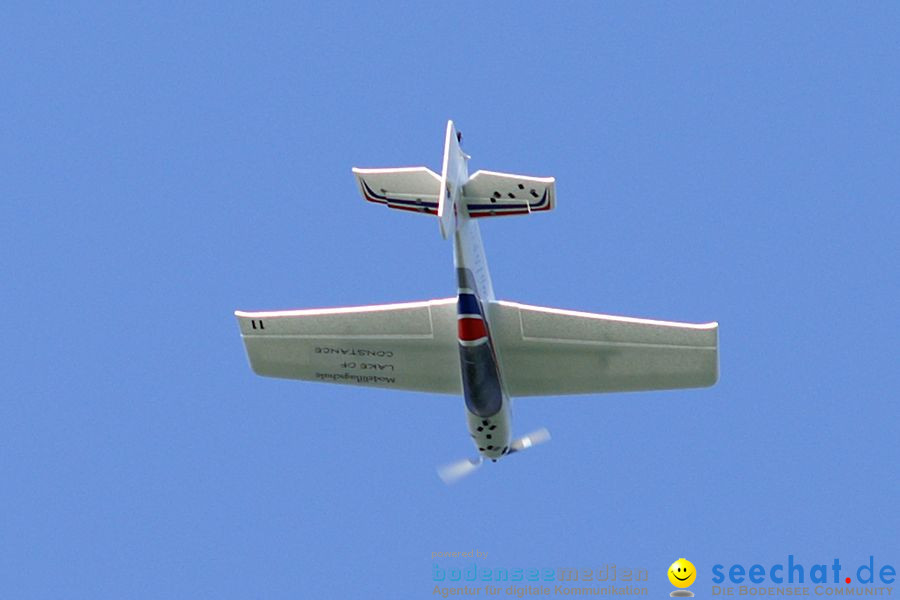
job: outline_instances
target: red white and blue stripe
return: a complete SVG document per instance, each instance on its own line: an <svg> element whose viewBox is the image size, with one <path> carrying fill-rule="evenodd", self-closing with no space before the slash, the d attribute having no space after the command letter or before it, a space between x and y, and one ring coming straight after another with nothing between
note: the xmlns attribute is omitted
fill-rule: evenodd
<svg viewBox="0 0 900 600"><path fill-rule="evenodd" d="M464 346L474 346L483 344L488 341L488 333L480 303L477 297L467 289L460 289L457 304L458 316L458 335L459 343Z"/></svg>
<svg viewBox="0 0 900 600"><path fill-rule="evenodd" d="M382 194L376 193L363 179L363 194L366 200L375 203L386 205L391 208L410 211L437 215L438 209L438 205L437 201L426 200L421 198L413 199L405 199L395 198Z"/></svg>

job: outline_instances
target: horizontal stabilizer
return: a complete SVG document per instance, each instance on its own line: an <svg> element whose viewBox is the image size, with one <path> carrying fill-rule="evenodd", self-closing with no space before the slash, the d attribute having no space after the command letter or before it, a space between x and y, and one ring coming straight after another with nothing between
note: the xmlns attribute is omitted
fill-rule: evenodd
<svg viewBox="0 0 900 600"><path fill-rule="evenodd" d="M438 214L438 197L440 193L441 177L426 167L408 167L404 168L374 169L353 168L361 194L368 201L379 204L383 204L391 208L434 215Z"/></svg>
<svg viewBox="0 0 900 600"><path fill-rule="evenodd" d="M469 178L463 189L463 201L470 217L504 216L508 215L529 214L533 212L548 211L555 207L555 179L551 177L533 177L479 170Z"/></svg>

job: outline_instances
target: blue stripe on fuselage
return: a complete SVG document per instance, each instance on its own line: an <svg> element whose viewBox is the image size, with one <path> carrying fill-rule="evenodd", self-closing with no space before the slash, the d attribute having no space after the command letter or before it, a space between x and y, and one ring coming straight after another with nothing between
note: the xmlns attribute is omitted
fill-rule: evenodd
<svg viewBox="0 0 900 600"><path fill-rule="evenodd" d="M466 293L459 293L458 298L457 307L459 315L479 315L483 316L479 302L475 295Z"/></svg>

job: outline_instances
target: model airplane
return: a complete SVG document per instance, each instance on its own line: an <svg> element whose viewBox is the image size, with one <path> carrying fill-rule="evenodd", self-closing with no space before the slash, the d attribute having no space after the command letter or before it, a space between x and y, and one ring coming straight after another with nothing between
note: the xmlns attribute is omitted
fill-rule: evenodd
<svg viewBox="0 0 900 600"><path fill-rule="evenodd" d="M457 297L419 302L340 308L263 312L235 311L252 369L259 375L303 380L458 395L464 396L468 429L479 455L438 469L443 480L450 483L475 469L485 457L494 461L549 439L546 429L517 439L512 438L510 397L703 387L713 385L718 378L717 323L691 324L602 315L496 301L479 231L478 218L537 213L555 208L555 179L482 171L468 175L468 157L460 147L461 136L450 121L447 126L441 175L425 167L378 169L352 169L364 200L392 208L436 216L444 239L452 239L458 287Z"/></svg>

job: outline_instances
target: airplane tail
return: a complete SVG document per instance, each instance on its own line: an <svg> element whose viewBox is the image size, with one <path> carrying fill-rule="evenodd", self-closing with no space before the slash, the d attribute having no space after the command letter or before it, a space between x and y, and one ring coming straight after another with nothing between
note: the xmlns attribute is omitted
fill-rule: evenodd
<svg viewBox="0 0 900 600"><path fill-rule="evenodd" d="M442 238L447 239L456 231L460 218L472 218L519 215L550 210L555 207L555 179L551 177L535 177L480 170L469 178L467 164L469 157L460 147L461 135L456 129L452 121L448 121L445 139L442 171L440 175L426 167L415 167L376 169L353 168L361 194L368 201L397 209L438 216Z"/></svg>
<svg viewBox="0 0 900 600"><path fill-rule="evenodd" d="M458 226L459 211L457 207L462 193L462 189L468 177L467 161L470 157L462 151L460 146L461 135L456 129L451 119L447 125L445 139L438 213L440 221L440 230L443 238L448 239Z"/></svg>

